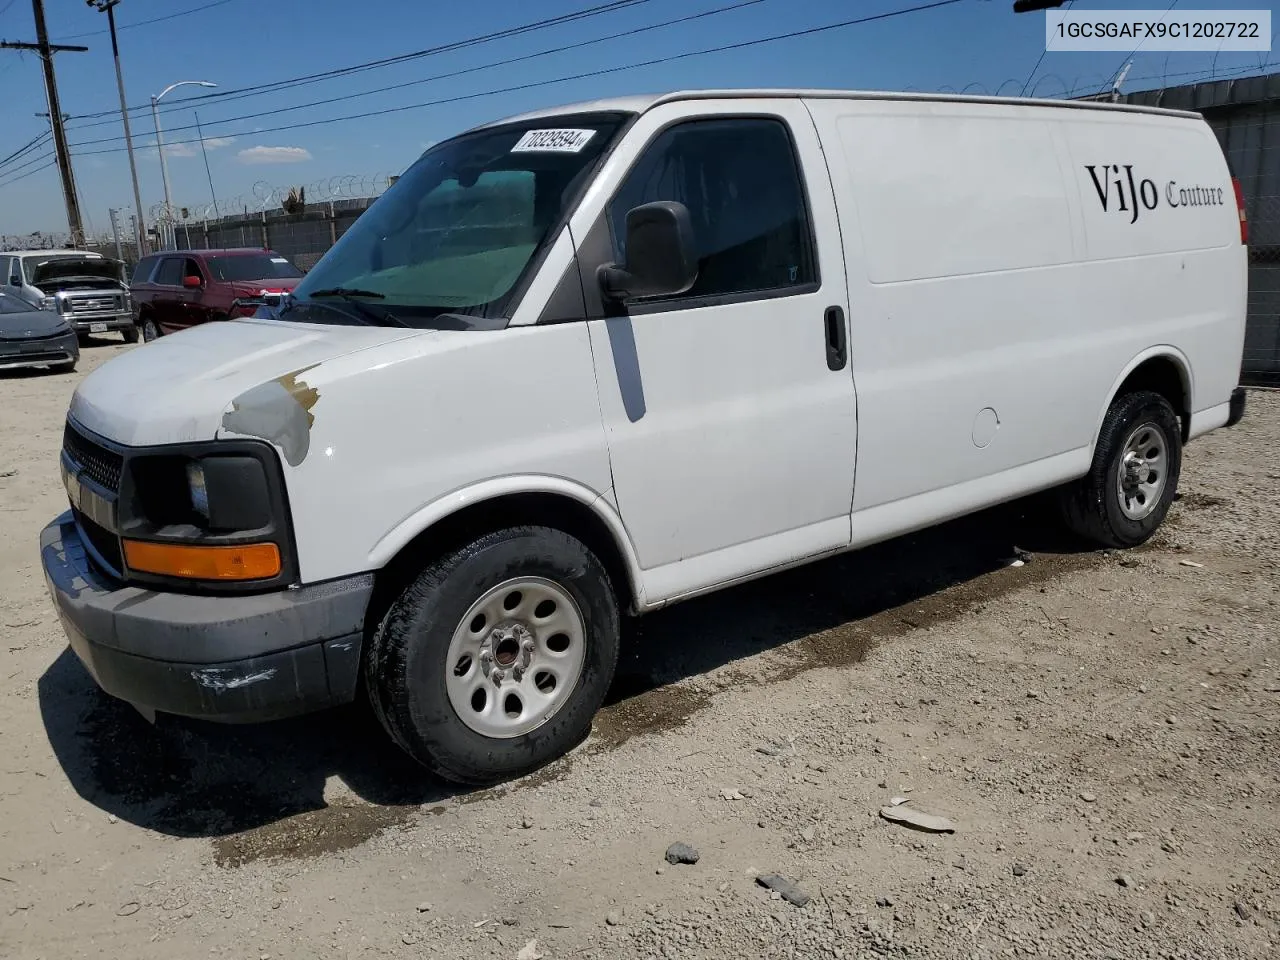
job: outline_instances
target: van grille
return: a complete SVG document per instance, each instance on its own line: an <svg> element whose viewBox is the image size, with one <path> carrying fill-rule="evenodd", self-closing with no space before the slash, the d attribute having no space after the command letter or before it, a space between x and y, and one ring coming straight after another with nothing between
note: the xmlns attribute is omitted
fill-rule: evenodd
<svg viewBox="0 0 1280 960"><path fill-rule="evenodd" d="M79 466L86 477L113 493L118 493L122 470L122 457L85 436L75 429L71 424L67 423L64 429L64 451L69 459Z"/></svg>

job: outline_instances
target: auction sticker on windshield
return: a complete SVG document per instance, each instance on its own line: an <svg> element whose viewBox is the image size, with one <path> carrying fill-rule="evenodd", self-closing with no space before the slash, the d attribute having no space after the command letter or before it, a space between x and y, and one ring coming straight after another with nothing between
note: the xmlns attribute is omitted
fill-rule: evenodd
<svg viewBox="0 0 1280 960"><path fill-rule="evenodd" d="M542 129L527 131L512 148L511 152L553 152L578 153L590 142L596 131L587 129Z"/></svg>

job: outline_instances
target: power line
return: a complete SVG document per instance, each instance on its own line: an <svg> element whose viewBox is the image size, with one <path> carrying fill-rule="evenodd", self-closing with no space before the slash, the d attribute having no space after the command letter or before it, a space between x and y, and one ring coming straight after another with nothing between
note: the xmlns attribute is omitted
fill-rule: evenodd
<svg viewBox="0 0 1280 960"><path fill-rule="evenodd" d="M5 176L22 170L51 157L55 157L56 153L52 151L39 154L38 156L28 158L22 162L15 165L4 171L0 174Z"/></svg>
<svg viewBox="0 0 1280 960"><path fill-rule="evenodd" d="M204 122L204 127L250 120L369 96L497 68L501 68L539 58L683 24L693 21L734 11L760 3L766 0L739 0L737 2L691 15L634 28L595 38L563 45L504 60L486 62L478 65L377 88L314 101L306 102L230 118ZM76 142L73 146L87 146L121 141L121 137L113 136ZM167 133L195 129L193 124L166 128Z"/></svg>
<svg viewBox="0 0 1280 960"><path fill-rule="evenodd" d="M116 29L119 31L146 26L174 19L196 13L200 13L233 2L233 0L210 0L210 2L191 8L148 20L119 25ZM96 36L107 35L109 30L97 30L59 38L68 40Z"/></svg>
<svg viewBox="0 0 1280 960"><path fill-rule="evenodd" d="M0 188L4 188L34 175L42 172L54 166L57 160L51 158L42 166L13 178L0 183Z"/></svg>
<svg viewBox="0 0 1280 960"><path fill-rule="evenodd" d="M45 131L6 157L0 160L0 167L20 157L27 152L39 145L41 141L52 135L47 131Z"/></svg>
<svg viewBox="0 0 1280 960"><path fill-rule="evenodd" d="M1025 95L1028 87L1044 60L1048 52L1048 44L1046 41L1045 48L1041 53L1027 79L1022 86L1021 91L1021 95ZM1075 0L1068 0L1064 11L1070 9Z"/></svg>
<svg viewBox="0 0 1280 960"><path fill-rule="evenodd" d="M1120 71L1124 69L1125 64L1131 61L1137 54L1145 43L1145 35L1137 45L1111 74L1108 82L1112 82L1114 90L1115 83L1119 77ZM1160 19L1163 24L1164 19L1174 8L1178 4L1179 0L1172 0L1164 14ZM1104 92L1106 84L1104 83L1103 89L1097 91L1100 93Z"/></svg>
<svg viewBox="0 0 1280 960"><path fill-rule="evenodd" d="M432 47L313 74L239 88L231 88L212 93L175 98L166 104L166 112L195 101L211 100L228 101L277 92L299 86L463 49L552 27L583 20L648 3L653 0L611 0L586 9ZM94 119L116 114L115 109L73 116L72 119ZM148 103L129 107L131 112L151 109Z"/></svg>
<svg viewBox="0 0 1280 960"><path fill-rule="evenodd" d="M257 134L297 130L328 124L388 115L434 106L468 101L496 95L523 91L577 80L590 79L641 68L662 65L701 56L749 48L779 41L799 38L958 4L969 0L936 0L932 2L885 13L856 18L830 24L677 54L565 76L417 103L256 130ZM124 147L82 151L82 156L121 152ZM168 145L197 144L199 140L178 140ZM240 118L232 118L219 123L233 122Z"/></svg>

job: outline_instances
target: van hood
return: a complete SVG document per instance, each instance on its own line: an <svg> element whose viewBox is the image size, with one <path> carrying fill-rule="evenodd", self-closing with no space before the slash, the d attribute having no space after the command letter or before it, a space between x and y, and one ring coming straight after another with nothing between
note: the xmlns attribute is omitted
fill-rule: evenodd
<svg viewBox="0 0 1280 960"><path fill-rule="evenodd" d="M275 393L315 400L303 377L326 361L426 333L402 328L334 326L246 319L205 324L159 339L109 361L85 378L72 395L69 415L88 430L123 445L136 446L212 440L224 426L235 432L266 436L263 430L236 430L236 417L241 409L264 404L270 409ZM289 449L282 450L292 463Z"/></svg>
<svg viewBox="0 0 1280 960"><path fill-rule="evenodd" d="M61 257L44 262L37 265L30 280L32 286L39 287L51 281L67 279L107 279L120 283L122 275L122 263L116 260L103 258L85 258Z"/></svg>

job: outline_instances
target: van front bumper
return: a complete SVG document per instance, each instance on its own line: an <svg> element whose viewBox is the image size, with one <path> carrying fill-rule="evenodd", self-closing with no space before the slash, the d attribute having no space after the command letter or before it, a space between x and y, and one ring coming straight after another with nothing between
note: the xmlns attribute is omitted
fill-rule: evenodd
<svg viewBox="0 0 1280 960"><path fill-rule="evenodd" d="M51 597L72 649L103 691L145 710L226 722L257 722L301 714L351 701L355 697L361 654L364 619L373 588L372 574L294 589L248 596L207 596L160 592L122 585L105 577L92 565L70 511L45 528L40 539L42 566Z"/></svg>

